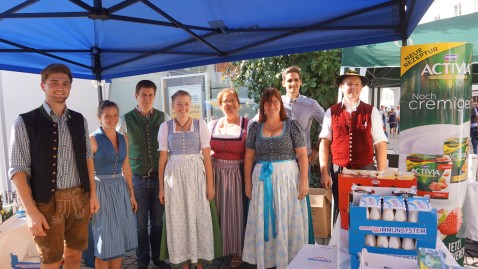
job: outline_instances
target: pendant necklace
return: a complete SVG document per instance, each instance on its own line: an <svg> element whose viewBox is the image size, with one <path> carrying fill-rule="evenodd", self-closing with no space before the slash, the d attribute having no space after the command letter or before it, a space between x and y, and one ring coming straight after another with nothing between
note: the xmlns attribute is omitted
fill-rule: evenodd
<svg viewBox="0 0 478 269"><path fill-rule="evenodd" d="M189 122L191 118L189 116L188 119L184 125L181 125L177 119L177 118L174 119L176 123L180 128L182 132L185 132L185 128Z"/></svg>

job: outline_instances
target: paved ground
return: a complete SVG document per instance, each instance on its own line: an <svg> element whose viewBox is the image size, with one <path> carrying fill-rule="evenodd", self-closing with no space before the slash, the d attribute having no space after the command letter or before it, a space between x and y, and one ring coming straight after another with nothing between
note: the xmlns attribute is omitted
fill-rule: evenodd
<svg viewBox="0 0 478 269"><path fill-rule="evenodd" d="M229 269L232 256L226 256L214 260L212 263L205 266L205 269ZM125 259L123 263L123 269L136 269L137 266L136 261L136 256L134 251L127 253ZM257 267L246 263L243 263L241 267L238 267L234 269L254 269ZM327 245L330 239L330 238L323 239L319 238L316 238L316 243L318 244ZM151 263L148 269L153 269L157 268ZM82 264L82 269L86 269L90 268Z"/></svg>
<svg viewBox="0 0 478 269"><path fill-rule="evenodd" d="M398 154L399 152L399 139L400 135L399 134L395 135L388 134L388 138L389 142L387 145L388 154Z"/></svg>
<svg viewBox="0 0 478 269"><path fill-rule="evenodd" d="M223 269L230 268L230 264L232 257L233 256L227 256L216 259L206 266L205 265L205 269ZM136 269L137 265L135 261L136 257L134 252L126 253L126 257L123 263L123 269ZM244 263L241 267L237 267L237 269L253 269L257 267ZM151 263L149 267L151 269L156 269L159 267L156 267ZM84 269L90 268L91 267L87 267L83 264L81 268Z"/></svg>
<svg viewBox="0 0 478 269"><path fill-rule="evenodd" d="M478 242L467 240L465 256L465 268L471 268L473 269L478 268ZM215 260L210 264L205 267L205 269L229 269L230 265L231 257L227 256ZM123 269L136 269L135 255L134 251L126 254L126 257L123 263ZM237 269L253 269L257 267L245 263ZM317 244L328 244L329 239L317 239ZM83 263L82 269L87 269L91 267L86 267ZM148 267L151 269L158 268L151 265Z"/></svg>
<svg viewBox="0 0 478 269"><path fill-rule="evenodd" d="M466 242L465 251L465 268L478 268L478 242L476 241L468 240L467 238Z"/></svg>

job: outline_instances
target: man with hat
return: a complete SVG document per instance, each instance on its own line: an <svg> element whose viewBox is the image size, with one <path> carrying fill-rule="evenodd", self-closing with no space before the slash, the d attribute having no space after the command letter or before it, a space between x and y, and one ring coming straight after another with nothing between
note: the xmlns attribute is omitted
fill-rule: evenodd
<svg viewBox="0 0 478 269"><path fill-rule="evenodd" d="M324 188L328 189L332 188L332 192L334 197L335 213L337 213L338 199L338 174L342 172L343 168L365 170L373 170L384 171L386 167L387 155L387 139L383 130L383 125L381 115L377 108L363 102L359 99L363 86L368 85L368 79L353 70L347 70L344 75L339 76L335 82L343 94L343 101L332 106L326 111L323 122L322 130L319 136L321 140L319 151L319 155L321 174L321 183ZM330 169L329 162L330 154L332 157L333 169ZM374 149L378 167L374 166ZM329 172L333 175L331 180Z"/></svg>

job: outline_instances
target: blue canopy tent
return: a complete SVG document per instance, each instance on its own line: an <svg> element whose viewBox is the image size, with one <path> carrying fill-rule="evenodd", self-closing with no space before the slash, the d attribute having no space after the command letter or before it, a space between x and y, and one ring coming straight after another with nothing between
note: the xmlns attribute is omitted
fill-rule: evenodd
<svg viewBox="0 0 478 269"><path fill-rule="evenodd" d="M215 63L262 57L354 46L394 40L406 40L434 0L342 0L333 3L327 0L250 0L234 1L204 0L9 0L0 1L0 70L34 73L38 74L46 65L55 62L65 63L70 67L75 78L103 80ZM101 83L98 83L98 99L102 100ZM0 136L6 146L5 128ZM6 147L0 148L6 158ZM3 114L0 108L0 123Z"/></svg>
<svg viewBox="0 0 478 269"><path fill-rule="evenodd" d="M0 2L0 69L13 71L37 73L49 63L62 62L70 66L75 77L102 80L208 64L254 58L354 46L396 40L406 40L434 0L370 0L364 1L344 0L333 3L327 0L296 0L292 2L287 0L255 0L231 1L209 0L178 0L174 1L142 0L10 0ZM99 90L99 99L103 98Z"/></svg>

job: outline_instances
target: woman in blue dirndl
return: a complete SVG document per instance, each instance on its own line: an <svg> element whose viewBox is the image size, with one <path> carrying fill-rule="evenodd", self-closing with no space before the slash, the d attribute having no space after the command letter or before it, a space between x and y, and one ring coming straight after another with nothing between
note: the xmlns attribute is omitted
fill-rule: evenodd
<svg viewBox="0 0 478 269"><path fill-rule="evenodd" d="M90 136L94 158L96 190L100 206L100 211L92 216L92 228L94 241L95 269L105 268L120 269L123 257L125 253L137 247L136 223L134 213L137 207L132 184L132 178L127 149L127 141L125 136L119 133L115 129L119 119L119 109L114 102L106 100L100 103L98 109L98 117L100 121L100 128Z"/></svg>

